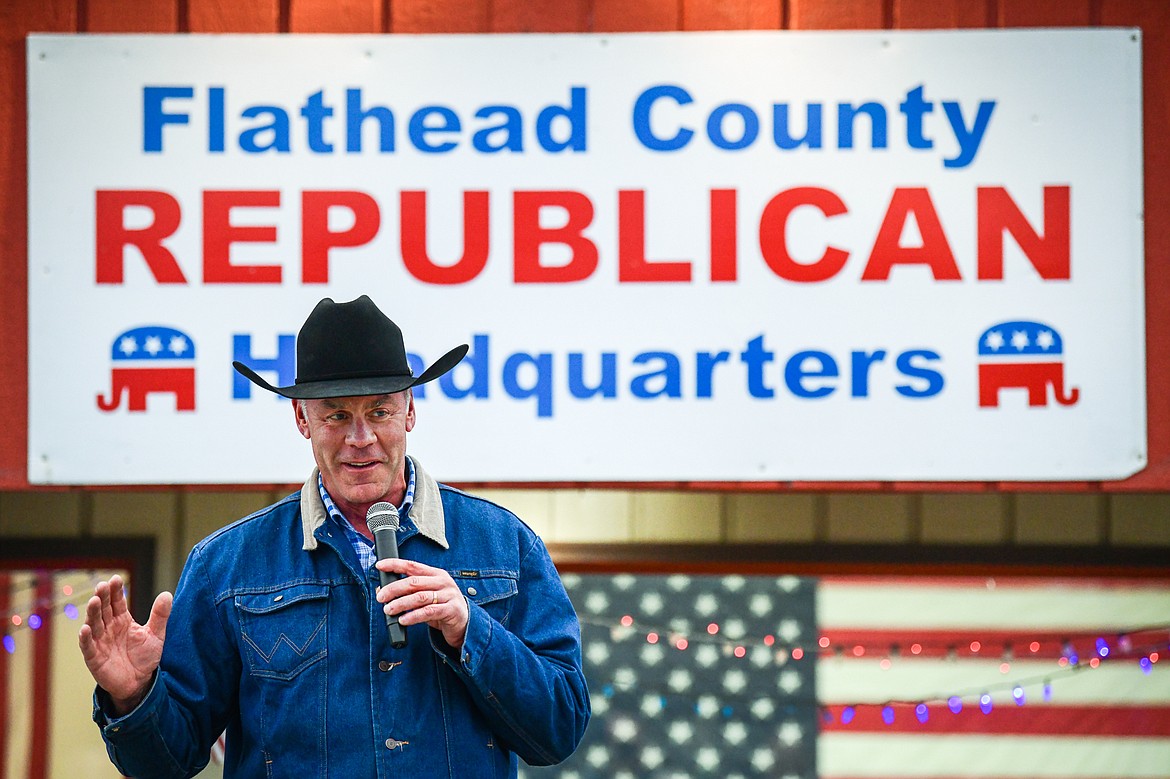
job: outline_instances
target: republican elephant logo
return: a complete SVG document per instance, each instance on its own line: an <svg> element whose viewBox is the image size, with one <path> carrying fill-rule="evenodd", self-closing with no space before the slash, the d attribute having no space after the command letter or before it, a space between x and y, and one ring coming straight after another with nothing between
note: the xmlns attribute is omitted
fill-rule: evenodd
<svg viewBox="0 0 1170 779"><path fill-rule="evenodd" d="M111 387L109 395L97 395L97 407L104 412L111 412L121 407L124 397L129 412L146 412L147 395L159 393L173 395L177 411L195 411L195 346L191 338L181 331L170 327L154 325L134 328L126 331L114 339L111 351Z"/></svg>
<svg viewBox="0 0 1170 779"><path fill-rule="evenodd" d="M1001 389L1026 389L1029 407L1048 406L1050 386L1056 403L1067 406L1074 405L1079 400L1079 388L1066 387L1062 337L1057 330L1043 323L1032 321L1007 321L990 327L981 334L978 346L979 406L984 407L998 407Z"/></svg>

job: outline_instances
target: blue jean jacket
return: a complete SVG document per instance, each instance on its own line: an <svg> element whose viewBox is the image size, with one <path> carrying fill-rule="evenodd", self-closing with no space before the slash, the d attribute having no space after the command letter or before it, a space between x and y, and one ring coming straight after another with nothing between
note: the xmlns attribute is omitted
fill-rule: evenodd
<svg viewBox="0 0 1170 779"><path fill-rule="evenodd" d="M418 490L409 520L397 534L401 556L448 570L468 600L470 616L464 647L457 651L425 624L407 627L407 647L390 647L383 611L374 598L378 571L363 572L347 539L326 519L313 474L300 491L207 537L192 550L177 588L159 670L148 696L128 715L114 719L105 691L96 691L94 714L114 765L131 777L189 777L206 765L211 744L227 729L224 777L308 778L407 777L514 777L518 757L533 765L556 764L570 755L581 740L590 715L577 618L543 543L527 526L501 507L433 481L415 461Z"/></svg>

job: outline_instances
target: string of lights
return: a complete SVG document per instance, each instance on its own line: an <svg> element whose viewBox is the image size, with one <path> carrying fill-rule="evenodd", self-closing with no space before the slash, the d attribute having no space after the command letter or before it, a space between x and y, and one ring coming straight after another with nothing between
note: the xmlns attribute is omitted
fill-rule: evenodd
<svg viewBox="0 0 1170 779"><path fill-rule="evenodd" d="M820 707L815 701L793 698L793 704L817 705L825 722L852 723L860 708L878 708L885 724L892 724L900 708L911 708L920 723L929 721L931 709L945 707L957 715L971 704L984 714L991 714L997 693L1008 692L1017 707L1027 704L1029 689L1040 688L1042 701L1052 702L1054 680L1095 669L1107 662L1136 661L1139 669L1148 676L1170 646L1170 625L1140 626L1124 630L1103 630L1054 633L1038 631L1025 645L1027 659L1050 659L1052 645L1058 647L1053 669L1023 677L1006 678L1001 682L909 699L860 700ZM616 619L581 617L581 623L608 630L613 641L638 640L684 652L700 645L717 646L725 657L739 660L761 646L771 650L771 662L778 666L813 658L832 659L880 658L877 667L887 672L899 658L947 658L991 656L990 647L1002 646L1000 672L1008 677L1015 654L1012 645L974 638L964 644L917 640L879 645L835 642L830 636L817 636L814 641L786 640L774 633L761 636L726 637L717 621L687 631L659 625L637 624L630 614ZM648 692L616 679L601 686L606 697L622 692ZM721 695L727 705L759 697L751 691ZM1088 656L1083 658L1077 647L1087 648ZM664 706L671 694L664 694L661 699Z"/></svg>

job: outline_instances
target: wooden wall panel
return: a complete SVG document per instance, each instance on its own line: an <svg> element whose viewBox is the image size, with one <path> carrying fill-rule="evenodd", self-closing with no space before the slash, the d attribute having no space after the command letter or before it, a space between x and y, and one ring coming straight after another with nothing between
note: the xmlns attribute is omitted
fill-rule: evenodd
<svg viewBox="0 0 1170 779"><path fill-rule="evenodd" d="M627 0L595 0L593 4L593 30L597 32L673 31L680 29L682 24L682 11L678 0L647 0L643 2L631 2Z"/></svg>
<svg viewBox="0 0 1170 779"><path fill-rule="evenodd" d="M881 29L886 26L887 6L883 0L789 0L789 29Z"/></svg>
<svg viewBox="0 0 1170 779"><path fill-rule="evenodd" d="M1024 3L1017 0L1000 0L999 20L1003 27L1043 27L1086 26L1091 23L1090 0L1028 0Z"/></svg>
<svg viewBox="0 0 1170 779"><path fill-rule="evenodd" d="M178 0L89 0L84 3L85 17L82 21L85 32L102 33L144 33L177 32L181 31Z"/></svg>
<svg viewBox="0 0 1170 779"><path fill-rule="evenodd" d="M996 17L994 4L997 0L893 0L892 13L893 27L897 29L953 29L974 28L994 26Z"/></svg>
<svg viewBox="0 0 1170 779"><path fill-rule="evenodd" d="M296 33L379 33L384 31L383 22L383 0L292 0L289 9L289 32Z"/></svg>
<svg viewBox="0 0 1170 779"><path fill-rule="evenodd" d="M588 32L592 30L590 13L591 9L591 0L494 0L492 5L491 32Z"/></svg>
<svg viewBox="0 0 1170 779"><path fill-rule="evenodd" d="M490 0L399 0L391 5L390 18L390 31L396 33L484 33L491 29Z"/></svg>
<svg viewBox="0 0 1170 779"><path fill-rule="evenodd" d="M781 28L783 15L782 2L778 0L744 0L740 3L722 2L718 0L683 0L683 24L685 30L750 30L754 29L773 30Z"/></svg>
<svg viewBox="0 0 1170 779"><path fill-rule="evenodd" d="M280 31L280 9L278 0L251 0L247 3L230 0L188 0L187 13L187 27L191 33L268 33Z"/></svg>

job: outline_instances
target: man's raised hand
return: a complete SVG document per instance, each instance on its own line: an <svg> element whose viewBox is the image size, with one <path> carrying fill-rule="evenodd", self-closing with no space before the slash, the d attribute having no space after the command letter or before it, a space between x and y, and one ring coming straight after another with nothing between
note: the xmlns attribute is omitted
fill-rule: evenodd
<svg viewBox="0 0 1170 779"><path fill-rule="evenodd" d="M124 715L137 706L148 692L155 672L159 664L172 604L172 593L162 592L155 598L146 626L136 623L127 608L121 576L115 575L107 582L99 582L95 588L95 595L87 602L85 620L79 632L79 646L88 669L99 686L109 693L117 714Z"/></svg>

